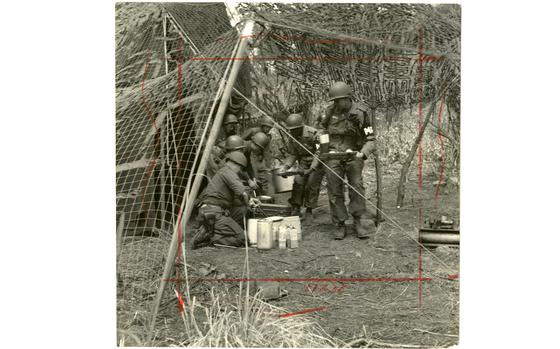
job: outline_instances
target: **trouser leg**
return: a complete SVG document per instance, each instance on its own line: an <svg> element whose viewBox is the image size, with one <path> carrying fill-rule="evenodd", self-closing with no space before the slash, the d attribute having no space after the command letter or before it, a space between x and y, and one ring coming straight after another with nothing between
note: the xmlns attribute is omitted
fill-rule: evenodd
<svg viewBox="0 0 560 349"><path fill-rule="evenodd" d="M325 174L323 166L319 166L316 170L310 173L305 184L305 188L304 203L305 207L312 208L316 208L318 205L318 201L320 189L323 177Z"/></svg>
<svg viewBox="0 0 560 349"><path fill-rule="evenodd" d="M274 186L272 182L272 172L267 170L261 170L256 174L256 178L255 178L259 187L256 191L255 189L257 195L266 195L271 196L274 194L275 190Z"/></svg>
<svg viewBox="0 0 560 349"><path fill-rule="evenodd" d="M294 181L292 189L292 194L290 199L290 203L294 206L296 206L301 207L303 203L304 198L305 178L305 177L301 175L297 175L295 176L294 177Z"/></svg>
<svg viewBox="0 0 560 349"><path fill-rule="evenodd" d="M344 169L340 160L331 160L326 163L329 168L325 168L327 179L328 195L332 221L336 224L342 224L348 217L347 211L345 205L345 201L343 187L343 180L340 178L344 178Z"/></svg>
<svg viewBox="0 0 560 349"><path fill-rule="evenodd" d="M219 244L233 246L245 246L245 236L243 228L241 226L232 216L222 209L214 206L206 206L200 208L200 214L201 218L205 223L206 234L211 234L207 238L203 236L199 237L198 245L202 245L206 241ZM241 224L243 221L242 207L232 209L235 214L235 218L238 219L241 217Z"/></svg>
<svg viewBox="0 0 560 349"><path fill-rule="evenodd" d="M363 179L362 172L364 165L364 159L355 159L346 163L346 174L348 179L349 189L349 193L350 203L348 208L351 214L356 217L360 217L366 213L365 196L365 192L363 184ZM351 189L352 186L355 190Z"/></svg>
<svg viewBox="0 0 560 349"><path fill-rule="evenodd" d="M244 205L242 204L237 206L233 206L230 210L230 216L242 229L244 226L244 220L248 213L248 208Z"/></svg>
<svg viewBox="0 0 560 349"><path fill-rule="evenodd" d="M216 220L214 230L214 234L211 240L213 244L220 244L224 245L240 247L245 245L245 236L243 228L230 216L220 215Z"/></svg>

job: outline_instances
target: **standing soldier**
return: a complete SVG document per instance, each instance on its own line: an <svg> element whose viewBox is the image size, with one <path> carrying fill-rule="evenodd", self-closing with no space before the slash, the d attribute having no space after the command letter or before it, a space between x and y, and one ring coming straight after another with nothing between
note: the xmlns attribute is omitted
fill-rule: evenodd
<svg viewBox="0 0 560 349"><path fill-rule="evenodd" d="M366 213L365 196L362 173L364 161L371 153L375 145L371 120L366 112L366 108L351 99L351 89L345 82L336 82L329 88L329 97L333 104L327 108L326 112L320 123L323 132L329 134L329 150L337 152L357 151L355 157L343 159L330 159L325 162L328 167L326 170L330 209L333 222L339 227L336 232L334 238L338 240L343 239L346 235L345 221L348 217L345 201L343 186L343 179L346 175L349 186L350 203L348 208L354 219L354 226L359 238L369 238L369 233L362 221L362 216Z"/></svg>
<svg viewBox="0 0 560 349"><path fill-rule="evenodd" d="M271 159L267 152L270 139L267 135L261 132L258 132L252 136L251 140L245 148L244 153L248 161L247 170L248 175L252 179L248 182L251 187L254 187L255 181L258 185L257 195L267 194L265 195L271 195L273 190L271 166L272 166Z"/></svg>
<svg viewBox="0 0 560 349"><path fill-rule="evenodd" d="M244 217L248 207L259 206L259 200L250 197L240 179L239 174L247 165L247 160L241 151L235 151L228 154L225 166L220 169L212 179L199 199L200 203L198 220L201 224L193 239L192 248L196 249L207 245L218 244L241 247L245 245L244 222ZM238 200L242 202L241 207L234 204Z"/></svg>
<svg viewBox="0 0 560 349"><path fill-rule="evenodd" d="M294 139L290 139L287 151L289 156L285 159L283 171L285 171L292 167L296 160L298 161L299 169L303 172L295 176L290 202L292 206L292 214L301 216L301 207L305 206L305 219L312 218L312 209L317 207L319 193L320 187L324 172L323 168L319 163L316 156L318 145L318 138L317 129L303 124L303 116L300 114L290 114L286 121L286 128Z"/></svg>

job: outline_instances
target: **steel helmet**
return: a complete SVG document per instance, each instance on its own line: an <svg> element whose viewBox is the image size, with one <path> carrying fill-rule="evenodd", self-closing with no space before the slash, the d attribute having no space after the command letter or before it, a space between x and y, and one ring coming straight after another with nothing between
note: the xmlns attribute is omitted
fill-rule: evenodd
<svg viewBox="0 0 560 349"><path fill-rule="evenodd" d="M297 128L303 127L303 116L300 114L292 114L290 115L289 115L286 121L286 127L289 131L290 130Z"/></svg>
<svg viewBox="0 0 560 349"><path fill-rule="evenodd" d="M234 123L238 123L237 117L233 114L229 114L225 116L223 121L223 125L231 124Z"/></svg>
<svg viewBox="0 0 560 349"><path fill-rule="evenodd" d="M334 101L332 100L348 97L350 97L352 92L350 86L349 87L346 83L339 81L334 83L333 83L329 89L329 101Z"/></svg>
<svg viewBox="0 0 560 349"><path fill-rule="evenodd" d="M252 141L258 146L263 149L265 149L269 143L270 141L269 137L264 133L262 132L258 132L252 137Z"/></svg>
<svg viewBox="0 0 560 349"><path fill-rule="evenodd" d="M240 136L236 135L232 135L228 137L227 137L225 141L225 148L227 151L240 150L245 148L245 143L243 139Z"/></svg>
<svg viewBox="0 0 560 349"><path fill-rule="evenodd" d="M274 123L270 118L266 116L262 116L259 121L259 123L261 126L265 126L274 127Z"/></svg>
<svg viewBox="0 0 560 349"><path fill-rule="evenodd" d="M226 159L235 163L243 167L246 167L247 165L247 160L244 154L240 151L234 151L226 155Z"/></svg>

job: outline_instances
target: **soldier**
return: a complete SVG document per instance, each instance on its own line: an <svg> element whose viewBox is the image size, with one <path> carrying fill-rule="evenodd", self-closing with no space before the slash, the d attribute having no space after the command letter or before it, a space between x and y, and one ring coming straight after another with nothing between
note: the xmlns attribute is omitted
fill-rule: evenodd
<svg viewBox="0 0 560 349"><path fill-rule="evenodd" d="M196 249L207 245L218 244L241 247L245 245L244 222L244 218L248 207L255 207L260 204L259 200L250 197L239 177L239 173L247 167L247 160L241 151L235 151L228 154L225 166L220 169L212 179L201 196L198 220L201 224L193 239L192 248ZM236 199L242 202L242 206L235 206Z"/></svg>
<svg viewBox="0 0 560 349"><path fill-rule="evenodd" d="M321 183L324 173L324 169L313 155L317 155L318 141L318 134L315 128L305 125L304 126L302 114L290 114L286 121L286 127L294 139L290 139L288 147L288 156L285 160L283 170L285 171L292 167L296 160L298 162L299 168L303 172L295 176L290 202L292 206L292 214L301 216L301 207L305 206L305 219L312 218L312 209L317 207L319 192Z"/></svg>
<svg viewBox="0 0 560 349"><path fill-rule="evenodd" d="M260 117L259 122L258 121L259 126L251 128L247 130L243 133L242 138L245 140L250 140L256 133L261 132L270 137L270 132L274 125L273 121L268 117L267 116L264 116Z"/></svg>
<svg viewBox="0 0 560 349"><path fill-rule="evenodd" d="M259 185L256 191L258 195L271 195L273 190L271 164L271 159L267 151L270 140L271 139L262 132L258 132L253 135L249 144L245 148L244 154L248 160L247 172L252 181L248 181L251 188L255 182Z"/></svg>
<svg viewBox="0 0 560 349"><path fill-rule="evenodd" d="M217 142L213 147L210 156L209 161L206 172L206 175L210 180L218 170L223 163L224 158L227 151L225 148L225 140ZM237 117L233 114L227 114L224 118L222 124L225 136L226 139L233 135L237 135L238 131L238 122Z"/></svg>
<svg viewBox="0 0 560 349"><path fill-rule="evenodd" d="M234 134L227 137L225 141L221 142L213 147L208 163L206 174L210 180L215 174L225 163L225 156L229 153L236 150L244 150L246 145L240 136Z"/></svg>
<svg viewBox="0 0 560 349"><path fill-rule="evenodd" d="M359 238L369 238L368 229L363 225L362 217L366 212L362 172L364 165L364 161L371 153L375 145L373 136L372 121L366 113L366 108L351 99L351 89L345 82L336 82L329 88L329 99L335 103L328 107L325 114L320 123L323 132L328 133L330 142L328 150L338 152L357 151L356 157L344 159L332 159L325 162L328 167L326 170L329 199L332 220L339 228L333 237L338 240L343 239L346 234L345 221L348 217L345 201L342 178L347 177L348 184L355 189L349 188L350 203L348 208L354 219L354 226Z"/></svg>
<svg viewBox="0 0 560 349"><path fill-rule="evenodd" d="M229 114L224 117L224 119L222 123L223 128L226 138L232 135L237 135L238 133L238 121L236 116L232 114Z"/></svg>

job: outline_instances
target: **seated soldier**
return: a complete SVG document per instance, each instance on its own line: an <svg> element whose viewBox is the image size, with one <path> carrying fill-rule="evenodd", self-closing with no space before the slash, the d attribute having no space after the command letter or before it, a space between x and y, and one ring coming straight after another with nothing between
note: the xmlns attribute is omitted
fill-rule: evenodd
<svg viewBox="0 0 560 349"><path fill-rule="evenodd" d="M304 126L302 114L290 114L286 121L286 127L291 135L287 151L288 155L284 163L283 171L286 171L292 167L297 160L300 173L295 176L290 202L292 206L292 214L301 216L301 207L305 206L305 218L311 218L312 214L312 209L317 207L319 192L324 172L323 168L318 161L317 155L318 141L318 134L315 128L305 125Z"/></svg>
<svg viewBox="0 0 560 349"><path fill-rule="evenodd" d="M249 196L239 177L239 173L247 166L247 159L239 150L228 154L225 166L216 173L201 196L198 221L202 223L195 234L192 245L193 249L214 244L219 244L239 247L245 245L244 222L244 217L247 207L255 207L261 204L258 200ZM243 206L234 206L235 199L239 199Z"/></svg>

